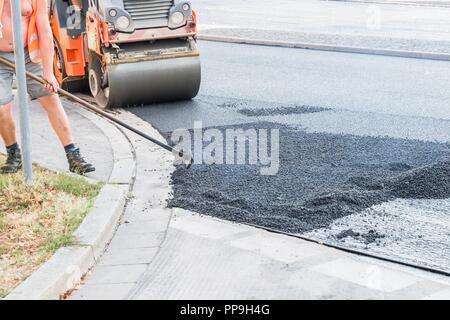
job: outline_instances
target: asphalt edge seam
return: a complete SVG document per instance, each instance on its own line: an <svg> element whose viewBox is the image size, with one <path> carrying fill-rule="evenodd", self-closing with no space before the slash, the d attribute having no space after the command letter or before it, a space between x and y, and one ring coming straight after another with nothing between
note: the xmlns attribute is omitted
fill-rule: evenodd
<svg viewBox="0 0 450 320"><path fill-rule="evenodd" d="M316 43L300 42L280 41L235 37L231 37L218 35L200 34L198 40L217 42L241 44L278 47L324 51L347 53L364 54L406 58L421 59L445 61L450 61L450 54L442 53L398 50L369 48L363 47L341 46Z"/></svg>
<svg viewBox="0 0 450 320"><path fill-rule="evenodd" d="M426 272L446 277L450 277L450 272L440 269L423 266L416 264L407 262L397 259L386 257L376 254L356 249L353 249L319 240L314 239L300 234L295 234L287 232L280 231L267 227L260 226L253 224L244 224L251 227L269 232L269 233L283 235L288 237L295 238L311 243L326 247L358 256L369 258L409 268L415 269Z"/></svg>

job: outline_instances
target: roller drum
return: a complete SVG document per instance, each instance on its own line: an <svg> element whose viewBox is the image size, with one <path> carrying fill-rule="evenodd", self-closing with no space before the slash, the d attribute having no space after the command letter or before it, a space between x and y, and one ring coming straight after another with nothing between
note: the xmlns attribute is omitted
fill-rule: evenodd
<svg viewBox="0 0 450 320"><path fill-rule="evenodd" d="M104 107L108 108L150 104L160 102L187 100L195 97L198 93L200 87L201 77L201 71L200 60L198 56L183 57L127 63L108 65L107 69L109 86Z"/></svg>

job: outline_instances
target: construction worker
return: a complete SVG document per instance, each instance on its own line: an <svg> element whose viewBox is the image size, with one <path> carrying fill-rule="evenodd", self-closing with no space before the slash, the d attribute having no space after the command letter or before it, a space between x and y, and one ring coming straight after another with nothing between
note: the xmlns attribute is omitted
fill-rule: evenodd
<svg viewBox="0 0 450 320"><path fill-rule="evenodd" d="M37 99L47 113L50 122L61 143L64 147L71 172L82 174L95 171L94 166L84 160L74 142L68 118L57 93L58 83L53 72L53 63L54 51L53 38L48 13L47 0L16 0L21 2L23 32L24 32L25 61L27 70L44 78L48 84L44 86L35 81L27 79L28 92L32 99ZM7 150L7 161L0 169L0 173L8 174L17 172L22 166L21 153L16 139L15 124L12 113L13 94L12 89L14 70L0 64L0 135L3 140ZM10 0L0 0L0 15L1 19L0 32L0 56L10 60L14 60L12 18Z"/></svg>

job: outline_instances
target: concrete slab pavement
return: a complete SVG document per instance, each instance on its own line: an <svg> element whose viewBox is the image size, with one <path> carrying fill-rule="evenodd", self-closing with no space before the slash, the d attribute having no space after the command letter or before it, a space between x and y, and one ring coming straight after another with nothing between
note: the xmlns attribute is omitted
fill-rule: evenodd
<svg viewBox="0 0 450 320"><path fill-rule="evenodd" d="M274 234L247 226L227 222L175 208L166 238L154 260L129 295L129 299L419 299L440 295L444 296L450 285L450 279L444 277L434 276L419 271L345 253L284 235Z"/></svg>
<svg viewBox="0 0 450 320"><path fill-rule="evenodd" d="M147 267L158 253L164 240L171 217L172 211L166 208L166 201L170 195L171 190L169 183L171 174L174 169L172 155L149 143L133 133L127 133L135 151L137 163L137 172L130 197L116 232L106 251L88 275L82 285L72 295L69 299L125 299L145 272ZM128 123L156 138L163 139L151 125L128 112L123 112L117 116Z"/></svg>

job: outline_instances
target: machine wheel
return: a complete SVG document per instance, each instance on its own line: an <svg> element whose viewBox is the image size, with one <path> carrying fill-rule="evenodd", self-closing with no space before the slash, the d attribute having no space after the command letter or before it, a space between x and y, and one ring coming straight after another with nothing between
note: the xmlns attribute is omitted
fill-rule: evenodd
<svg viewBox="0 0 450 320"><path fill-rule="evenodd" d="M99 106L104 109L112 107L109 104L108 99L109 91L109 87L105 86L107 83L107 79L105 79L106 74L103 72L102 63L100 59L96 53L90 52L89 61L89 75L88 73L89 81L89 85L90 91L92 95L96 100Z"/></svg>
<svg viewBox="0 0 450 320"><path fill-rule="evenodd" d="M190 56L165 59L152 59L135 62L128 62L104 64L101 57L96 53L91 51L89 57L89 84L91 93L100 107L104 109L144 105L163 102L188 100L196 96L200 88L201 76L201 68L199 56ZM189 42L181 43L179 39L161 43L161 49L179 48L181 44L188 46ZM126 49L133 53L132 47L127 46ZM149 48L155 48L153 44Z"/></svg>
<svg viewBox="0 0 450 320"><path fill-rule="evenodd" d="M64 59L61 47L56 39L54 39L54 52L55 50L53 66L55 76L57 79L62 89L72 92L84 92L87 88L87 81L83 79L84 80L69 80L67 75L65 69Z"/></svg>

